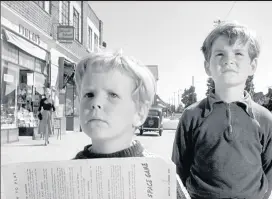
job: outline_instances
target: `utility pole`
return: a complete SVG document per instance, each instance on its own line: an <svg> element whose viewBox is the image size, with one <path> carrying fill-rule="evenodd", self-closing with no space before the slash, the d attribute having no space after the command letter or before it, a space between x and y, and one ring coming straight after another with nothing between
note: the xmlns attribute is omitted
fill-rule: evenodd
<svg viewBox="0 0 272 199"><path fill-rule="evenodd" d="M182 91L180 88L178 91L178 107L181 102L182 92Z"/></svg>
<svg viewBox="0 0 272 199"><path fill-rule="evenodd" d="M175 109L175 93L177 92L174 92L174 111Z"/></svg>

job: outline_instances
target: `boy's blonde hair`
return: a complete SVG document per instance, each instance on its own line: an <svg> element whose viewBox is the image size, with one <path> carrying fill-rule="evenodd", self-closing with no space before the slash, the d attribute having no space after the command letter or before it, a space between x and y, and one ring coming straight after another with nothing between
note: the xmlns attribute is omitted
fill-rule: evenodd
<svg viewBox="0 0 272 199"><path fill-rule="evenodd" d="M212 30L206 38L201 49L207 62L210 60L211 55L211 51L213 43L219 36L225 36L229 38L229 44L232 45L238 40L241 44L245 45L248 41L249 43L249 47L248 52L251 59L251 61L259 56L260 50L260 46L259 41L258 41L254 32L246 27L246 26L239 24L236 22L221 22Z"/></svg>
<svg viewBox="0 0 272 199"><path fill-rule="evenodd" d="M143 105L147 105L147 109L152 105L156 91L156 85L154 77L150 70L144 65L138 61L131 57L124 56L121 51L116 53L108 52L104 52L92 53L78 62L75 72L75 81L78 92L80 97L82 80L87 68L88 67L92 67L96 71L106 72L112 70L118 70L128 75L134 80L136 87L132 94L132 98L138 109Z"/></svg>

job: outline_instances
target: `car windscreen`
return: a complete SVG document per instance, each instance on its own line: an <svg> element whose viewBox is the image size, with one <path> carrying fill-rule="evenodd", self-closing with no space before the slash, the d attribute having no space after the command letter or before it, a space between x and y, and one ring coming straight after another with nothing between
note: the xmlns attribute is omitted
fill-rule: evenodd
<svg viewBox="0 0 272 199"><path fill-rule="evenodd" d="M154 110L149 110L149 114L147 115L154 116L159 116L159 112Z"/></svg>

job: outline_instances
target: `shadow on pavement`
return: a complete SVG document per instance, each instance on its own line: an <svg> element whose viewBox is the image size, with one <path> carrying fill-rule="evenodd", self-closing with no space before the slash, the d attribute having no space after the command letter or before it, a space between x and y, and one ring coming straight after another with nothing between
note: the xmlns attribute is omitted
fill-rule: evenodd
<svg viewBox="0 0 272 199"><path fill-rule="evenodd" d="M36 146L46 146L43 144L12 144L8 145L8 144L4 146L6 147L23 147ZM49 143L48 145L50 145Z"/></svg>
<svg viewBox="0 0 272 199"><path fill-rule="evenodd" d="M159 134L155 134L151 133L153 134L147 133L145 133L141 135L138 133L134 134L137 136L147 136L156 137L160 137Z"/></svg>

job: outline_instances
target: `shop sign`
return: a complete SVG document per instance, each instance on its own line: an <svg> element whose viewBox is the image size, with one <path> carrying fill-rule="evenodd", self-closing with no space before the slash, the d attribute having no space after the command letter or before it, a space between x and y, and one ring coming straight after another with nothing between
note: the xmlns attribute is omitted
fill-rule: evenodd
<svg viewBox="0 0 272 199"><path fill-rule="evenodd" d="M31 32L31 31L20 24L19 25L19 33L29 40L39 45L40 45L40 37L39 35L34 33L35 32Z"/></svg>
<svg viewBox="0 0 272 199"><path fill-rule="evenodd" d="M14 76L8 74L4 74L4 81L6 82L10 82L10 83L14 82Z"/></svg>
<svg viewBox="0 0 272 199"><path fill-rule="evenodd" d="M69 41L74 40L74 27L72 26L65 26L61 25L57 27L57 40L60 41L67 41L67 40Z"/></svg>
<svg viewBox="0 0 272 199"><path fill-rule="evenodd" d="M34 73L27 73L27 85L32 86L33 86Z"/></svg>

